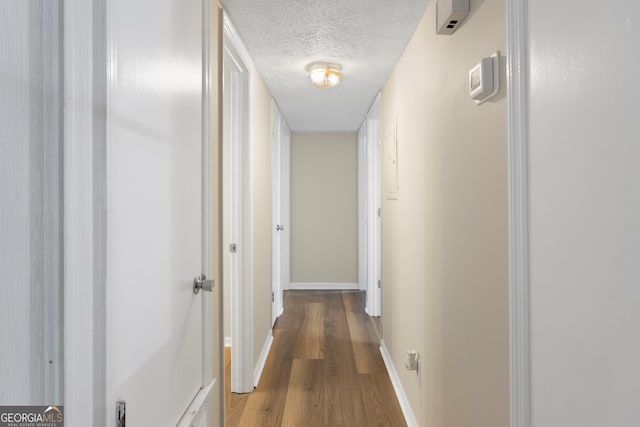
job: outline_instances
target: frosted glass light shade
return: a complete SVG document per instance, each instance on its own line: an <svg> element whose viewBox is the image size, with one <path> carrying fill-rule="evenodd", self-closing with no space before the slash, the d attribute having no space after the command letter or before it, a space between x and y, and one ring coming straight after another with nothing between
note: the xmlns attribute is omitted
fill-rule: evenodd
<svg viewBox="0 0 640 427"><path fill-rule="evenodd" d="M343 76L342 71L341 73L342 68L339 64L329 63L317 62L308 65L307 68L311 82L316 86L322 88L330 88L339 84Z"/></svg>

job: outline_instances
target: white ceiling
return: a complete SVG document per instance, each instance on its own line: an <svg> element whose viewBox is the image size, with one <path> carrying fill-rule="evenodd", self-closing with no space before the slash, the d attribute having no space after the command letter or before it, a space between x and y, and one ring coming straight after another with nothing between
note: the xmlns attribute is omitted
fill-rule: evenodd
<svg viewBox="0 0 640 427"><path fill-rule="evenodd" d="M223 0L223 6L253 59L258 71L293 132L357 131L377 93L383 86L425 10L428 0ZM312 61L326 60L342 64L344 76L342 84L330 89L319 89L310 83L305 67Z"/></svg>

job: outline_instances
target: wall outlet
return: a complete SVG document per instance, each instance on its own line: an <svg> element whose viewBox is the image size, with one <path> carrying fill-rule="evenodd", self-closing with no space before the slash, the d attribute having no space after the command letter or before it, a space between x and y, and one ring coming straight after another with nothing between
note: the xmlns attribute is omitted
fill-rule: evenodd
<svg viewBox="0 0 640 427"><path fill-rule="evenodd" d="M407 370L418 370L419 360L419 353L415 350L407 350L407 352L405 366Z"/></svg>

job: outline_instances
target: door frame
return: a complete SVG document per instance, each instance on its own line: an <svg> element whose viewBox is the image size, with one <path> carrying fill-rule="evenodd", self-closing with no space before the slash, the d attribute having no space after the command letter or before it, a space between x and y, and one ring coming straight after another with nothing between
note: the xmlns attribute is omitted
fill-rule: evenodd
<svg viewBox="0 0 640 427"><path fill-rule="evenodd" d="M283 291L289 288L290 278L290 139L291 133L276 103L272 99L272 235L272 290L273 294L272 309L272 326L283 311ZM278 226L285 227L279 231Z"/></svg>
<svg viewBox="0 0 640 427"><path fill-rule="evenodd" d="M67 0L63 7L63 80L64 84L63 143L63 258L64 368L63 374L65 418L72 425L106 425L107 413L115 409L106 400L106 249L107 220L106 215L106 160L108 84L113 63L108 16L109 0ZM208 73L203 78L203 139L208 138L203 146L203 153L211 153L213 135L211 109L215 100L211 99L211 70L209 62L213 47L210 42L212 23L203 17L203 73ZM202 297L203 319L203 355L202 390L212 389L213 361L213 303ZM212 155L203 156L203 193L208 192L203 202L203 223L212 222L213 216L211 176L214 168ZM203 241L203 271L212 278L213 235ZM203 16L210 16L213 0L202 0ZM212 232L212 223L202 230ZM209 393L209 405L213 396Z"/></svg>
<svg viewBox="0 0 640 427"><path fill-rule="evenodd" d="M529 427L531 423L531 380L529 306L529 267L528 142L528 29L527 0L507 0L506 6L507 76L507 127L508 172L509 262L510 385L510 427Z"/></svg>
<svg viewBox="0 0 640 427"><path fill-rule="evenodd" d="M381 310L381 169L380 136L381 93L378 92L363 123L358 131L358 156L359 168L358 174L359 236L359 280L360 288L366 290L366 302L365 311L371 316L381 316Z"/></svg>
<svg viewBox="0 0 640 427"><path fill-rule="evenodd" d="M201 146L202 154L201 173L202 177L201 198L202 208L201 221L202 246L201 257L202 273L211 278L215 278L214 267L215 242L214 185L214 174L215 170L214 155L217 133L214 127L213 111L218 100L211 95L218 93L214 85L218 83L212 78L214 61L219 62L217 55L217 46L212 45L213 33L217 26L212 22L214 9L218 5L211 0L202 0L202 96L201 119ZM224 387L216 387L216 381L224 382L224 378L216 379L213 365L215 349L214 334L222 331L222 325L218 325L218 331L214 331L214 293L201 293L202 329L202 374L201 387L180 422L183 426L202 425L204 419L208 425L215 419L212 410L215 406L214 399L218 399L221 404L220 408L224 408Z"/></svg>
<svg viewBox="0 0 640 427"><path fill-rule="evenodd" d="M63 149L63 278L63 309L64 317L63 327L64 369L63 374L65 417L73 425L105 425L107 409L106 394L106 307L104 303L106 292L106 160L106 109L93 107L106 105L107 35L105 23L101 18L106 14L107 0L67 0L63 6L63 61L64 101L63 126L64 130Z"/></svg>
<svg viewBox="0 0 640 427"><path fill-rule="evenodd" d="M240 37L227 14L223 15L223 49L234 58L245 71L245 81L246 85L239 100L241 105L240 109L245 128L243 133L244 143L239 149L241 158L242 171L235 175L240 178L242 189L241 212L236 212L236 217L241 216L241 241L237 242L241 247L239 260L242 277L231 290L231 347L231 392L246 393L253 391L254 385L253 371L254 367L253 292L253 247L252 202L253 196L252 175L252 145L253 137L251 127L251 113L250 102L253 92L253 76L255 72L255 67ZM223 228L228 228L223 216ZM227 252L229 248L223 247L223 251Z"/></svg>

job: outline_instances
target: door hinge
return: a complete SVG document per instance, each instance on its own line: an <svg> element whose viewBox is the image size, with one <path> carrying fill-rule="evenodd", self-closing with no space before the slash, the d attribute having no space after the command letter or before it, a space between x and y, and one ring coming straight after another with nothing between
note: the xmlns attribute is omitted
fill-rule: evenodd
<svg viewBox="0 0 640 427"><path fill-rule="evenodd" d="M275 296L273 290L271 294L272 294L272 302L276 301L275 300Z"/></svg>
<svg viewBox="0 0 640 427"><path fill-rule="evenodd" d="M381 280L378 280L377 285L378 283L378 287L380 290L381 286Z"/></svg>
<svg viewBox="0 0 640 427"><path fill-rule="evenodd" d="M379 208L378 207L377 212L378 217L381 217L381 208Z"/></svg>
<svg viewBox="0 0 640 427"><path fill-rule="evenodd" d="M232 243L231 245L230 243L229 249L231 253L237 253L238 247L238 245L234 243Z"/></svg>
<svg viewBox="0 0 640 427"><path fill-rule="evenodd" d="M116 418L115 416L116 423L116 427L126 427L126 402L124 401L116 401Z"/></svg>

